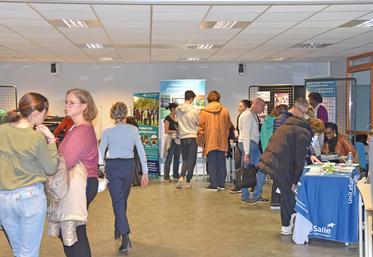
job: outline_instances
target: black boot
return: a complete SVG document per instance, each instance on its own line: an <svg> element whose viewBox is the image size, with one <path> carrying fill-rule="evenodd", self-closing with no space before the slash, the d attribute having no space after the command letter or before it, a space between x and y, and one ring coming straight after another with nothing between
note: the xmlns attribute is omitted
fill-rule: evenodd
<svg viewBox="0 0 373 257"><path fill-rule="evenodd" d="M119 252L123 253L127 253L129 249L130 248L132 247L131 240L130 242L129 235L127 234L123 234L122 237L122 243L119 249Z"/></svg>
<svg viewBox="0 0 373 257"><path fill-rule="evenodd" d="M119 240L121 236L119 231L118 230L114 230L114 238L115 240Z"/></svg>

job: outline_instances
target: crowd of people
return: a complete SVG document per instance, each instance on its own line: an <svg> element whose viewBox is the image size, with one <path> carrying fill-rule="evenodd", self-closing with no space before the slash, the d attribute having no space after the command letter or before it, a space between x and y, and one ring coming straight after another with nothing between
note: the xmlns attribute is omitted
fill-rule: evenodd
<svg viewBox="0 0 373 257"><path fill-rule="evenodd" d="M305 164L316 163L321 163L321 154L335 154L346 157L350 152L357 163L356 151L346 135L339 134L337 125L328 121L328 111L322 104L323 99L319 92L311 92L308 96L309 101L303 98L296 99L290 110L286 104L280 104L274 107L270 115L266 116L262 123L258 117L265 109L266 103L262 98L256 98L252 102L246 99L239 101L237 123L235 127L232 123L228 109L220 103L220 94L216 91L209 92L207 98L208 105L199 112L192 107L195 95L192 91L185 91L185 103L179 106L175 103L169 104L170 114L164 121L166 137L164 176L164 181L171 182L169 174L171 162L173 158L173 179L177 180L176 189L190 188L197 156L197 145L203 149L202 153L206 160L206 167L209 178L209 183L204 189L210 191L221 191L225 189L226 172L226 158L232 143L236 145L236 168L251 171L255 168L254 187L250 188L243 183L235 183L230 193L241 193L241 202L248 205L266 203L270 203L271 209L280 209L282 225L281 230L281 235L291 235L293 229L295 214L295 188L302 174ZM273 180L272 186L271 201L263 196L263 188L267 176ZM179 167L179 154L181 150L182 161L181 174L178 173Z"/></svg>
<svg viewBox="0 0 373 257"><path fill-rule="evenodd" d="M57 147L57 138L47 127L42 124L48 113L49 103L45 97L37 93L27 93L21 98L17 109L8 113L5 124L0 125L0 224L8 240L14 256L38 257L47 210L47 199L54 201L54 196L45 194L44 187L51 187L45 192L51 192L60 190L52 187L69 188L64 199L57 199L57 205L49 206L48 212L53 212L53 221L48 217L49 221L53 224L62 243L64 252L67 257L91 257L91 252L86 230L87 210L97 194L98 188L98 177L99 149L103 158L102 163L106 163L106 175L109 182L109 190L115 215L114 238L123 240L118 251L127 253L132 244L129 238L130 230L126 214L128 198L132 182L134 170L134 149L135 145L141 161L142 171L141 185L145 187L148 183L148 171L145 153L138 130L136 126L125 123L128 110L124 103L118 102L112 106L110 114L115 123L114 127L104 130L99 148L92 121L97 116L97 109L94 100L88 91L81 89L68 90L65 99L65 113L74 124L65 132L65 137ZM60 173L71 174L76 167L83 167L83 171L76 176L70 176L70 180L62 180L58 183L50 183L52 175L61 177ZM64 185L60 183L69 183L70 185ZM123 138L123 134L130 136ZM82 191L81 185L85 186Z"/></svg>
<svg viewBox="0 0 373 257"><path fill-rule="evenodd" d="M92 122L97 114L97 108L90 93L82 89L72 89L66 92L65 103L66 118L54 134L42 124L48 113L49 101L39 93L27 93L21 98L17 109L8 113L5 124L0 125L0 224L6 235L15 256L38 257L47 211L47 199L54 196L44 194L44 185L56 190L49 181L60 172L67 174L78 166L82 166L84 170L82 174L85 190L79 190L73 186L69 188L71 195L83 194L84 205L80 213L71 213L70 207L81 204L73 197L54 210L59 218L53 221L57 227L65 255L69 257L91 257L91 252L86 229L87 211L98 191L98 163L104 164L115 218L114 227L114 239L121 239L120 252L127 253L131 247L129 235L131 231L127 217L127 202L135 173L140 165L142 172L140 184L145 187L148 183L148 171L146 155L136 123L136 117L128 117L128 109L125 103L117 102L112 105L110 115L115 125L103 131L99 145ZM191 188L194 168L196 164L198 145L202 148L206 160L209 183L204 189L208 191L224 191L227 172L226 167L226 158L232 143L236 144L238 167L243 170L251 168L256 170L254 188L236 185L231 189L230 193L241 193L241 203L250 205L271 202L273 208L281 207L281 234L288 235L292 233L295 215L294 210L295 200L294 189L302 174L305 163L320 162L321 153L333 153L346 156L349 152L356 158L356 151L346 136L339 133L336 124L329 122L327 110L322 104L322 97L318 92L309 93L309 102L303 98L296 99L290 109L284 104L277 105L261 124L259 116L264 110L266 102L258 97L251 102L245 99L239 102L237 122L233 124L228 110L220 101L222 96L215 90L209 92L207 98L208 104L198 112L194 107L195 93L189 89L185 93L184 104L169 103L170 114L164 119L165 139L165 150L164 181L172 182L170 175L171 164L173 164L173 177L177 189ZM267 175L273 179L271 200L264 198L262 194ZM57 134L65 128L65 138L57 145ZM180 154L182 158L182 167L179 175ZM65 220L73 215L77 220Z"/></svg>

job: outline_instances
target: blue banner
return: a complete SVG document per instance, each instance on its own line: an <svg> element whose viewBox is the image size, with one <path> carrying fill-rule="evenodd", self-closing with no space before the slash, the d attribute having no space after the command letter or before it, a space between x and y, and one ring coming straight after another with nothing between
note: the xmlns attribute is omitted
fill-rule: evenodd
<svg viewBox="0 0 373 257"><path fill-rule="evenodd" d="M159 142L158 138L159 116L159 93L135 93L133 97L134 98L133 115L139 127L139 131L141 138L145 151L147 158L147 162L149 170L150 177L154 176L152 174L160 174L159 163Z"/></svg>

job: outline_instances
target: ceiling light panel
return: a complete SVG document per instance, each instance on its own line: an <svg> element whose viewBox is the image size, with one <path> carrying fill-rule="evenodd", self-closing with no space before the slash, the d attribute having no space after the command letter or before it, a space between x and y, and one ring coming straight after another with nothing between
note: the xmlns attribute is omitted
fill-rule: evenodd
<svg viewBox="0 0 373 257"><path fill-rule="evenodd" d="M268 13L282 13L297 12L295 13L304 12L318 12L328 6L326 5L277 5L273 5L265 12Z"/></svg>
<svg viewBox="0 0 373 257"><path fill-rule="evenodd" d="M208 10L209 6L184 6L180 5L176 6L165 6L161 5L157 6L157 5L153 7L153 21L172 21L170 22L177 21L201 21L202 19L206 14Z"/></svg>
<svg viewBox="0 0 373 257"><path fill-rule="evenodd" d="M357 27L364 28L368 28L373 27L373 19L367 21L360 23L362 24L357 25Z"/></svg>
<svg viewBox="0 0 373 257"><path fill-rule="evenodd" d="M55 20L49 20L49 21L53 26L61 28L81 29L90 28L101 27L101 25L99 21L97 20L87 20L75 19L65 18L67 19Z"/></svg>

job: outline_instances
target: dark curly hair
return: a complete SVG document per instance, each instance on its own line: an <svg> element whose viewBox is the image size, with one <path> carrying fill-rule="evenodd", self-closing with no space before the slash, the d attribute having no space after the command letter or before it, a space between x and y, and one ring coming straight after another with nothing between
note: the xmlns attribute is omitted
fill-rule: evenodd
<svg viewBox="0 0 373 257"><path fill-rule="evenodd" d="M314 101L318 103L322 103L323 101L323 99L320 93L318 92L313 92L309 93L308 97L309 99L313 99Z"/></svg>

